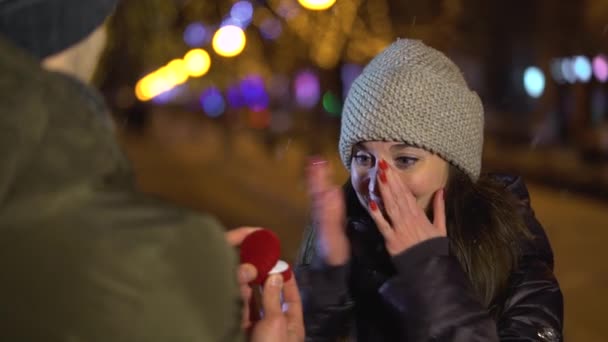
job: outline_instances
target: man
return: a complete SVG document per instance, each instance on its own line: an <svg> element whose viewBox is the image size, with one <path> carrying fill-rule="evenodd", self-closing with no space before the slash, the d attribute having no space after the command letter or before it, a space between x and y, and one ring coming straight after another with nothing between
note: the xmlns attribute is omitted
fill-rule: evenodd
<svg viewBox="0 0 608 342"><path fill-rule="evenodd" d="M243 339L239 284L235 281L236 259L219 224L212 218L142 195L136 191L130 169L115 140L105 105L98 93L83 83L89 79L105 41L103 22L113 9L117 0L1 0L0 5L0 206L0 320L0 341L238 341ZM297 293L293 282L285 283L284 292L293 309L288 314L281 312L279 299L283 283L270 280L266 287L264 306L268 314L254 331L253 340L261 335L278 340L288 335L293 341L303 339ZM241 267L241 291L245 297L250 296L246 283L255 277L255 270L248 265ZM227 237L232 244L237 245L250 230L244 228Z"/></svg>

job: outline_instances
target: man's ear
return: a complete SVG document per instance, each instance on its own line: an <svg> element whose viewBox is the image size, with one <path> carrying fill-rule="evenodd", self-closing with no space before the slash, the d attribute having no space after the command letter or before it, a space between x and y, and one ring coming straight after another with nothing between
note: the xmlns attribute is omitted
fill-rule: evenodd
<svg viewBox="0 0 608 342"><path fill-rule="evenodd" d="M106 45L107 36L106 35L106 25L102 24L84 39L75 45L58 53L43 59L42 65L45 69L65 73L77 78L83 82L88 83L90 82L94 73L102 53Z"/></svg>

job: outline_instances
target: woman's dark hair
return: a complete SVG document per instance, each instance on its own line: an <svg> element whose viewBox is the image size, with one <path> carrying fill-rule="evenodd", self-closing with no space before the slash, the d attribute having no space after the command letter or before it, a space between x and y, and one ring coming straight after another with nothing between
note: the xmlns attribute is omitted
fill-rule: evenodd
<svg viewBox="0 0 608 342"><path fill-rule="evenodd" d="M490 175L484 174L475 182L462 171L454 166L450 166L448 185L446 189L446 219L451 252L460 262L481 302L487 307L491 309L497 298L504 294L511 272L517 267L517 263L520 252L518 247L523 238L528 240L531 236L518 210L518 200Z"/></svg>

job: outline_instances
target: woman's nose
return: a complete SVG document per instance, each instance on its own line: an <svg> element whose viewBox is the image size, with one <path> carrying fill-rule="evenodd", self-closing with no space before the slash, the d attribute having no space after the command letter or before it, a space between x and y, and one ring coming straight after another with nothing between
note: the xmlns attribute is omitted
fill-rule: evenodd
<svg viewBox="0 0 608 342"><path fill-rule="evenodd" d="M378 164L377 162L374 167L369 170L369 176L368 191L370 195L375 195L380 198L380 194L378 186L378 180L377 173L379 169Z"/></svg>

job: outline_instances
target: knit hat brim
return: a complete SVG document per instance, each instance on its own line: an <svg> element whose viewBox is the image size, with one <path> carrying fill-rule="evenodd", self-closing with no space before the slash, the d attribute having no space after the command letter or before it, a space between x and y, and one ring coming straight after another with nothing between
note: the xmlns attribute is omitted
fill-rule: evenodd
<svg viewBox="0 0 608 342"><path fill-rule="evenodd" d="M346 168L350 169L353 145L367 141L388 141L403 142L422 148L440 156L466 173L471 179L476 180L480 176L483 139L483 106L478 96L468 88L457 67L446 57L438 51L426 46L418 41L400 40L376 57L364 70L351 86L343 110L339 148L340 156Z"/></svg>

